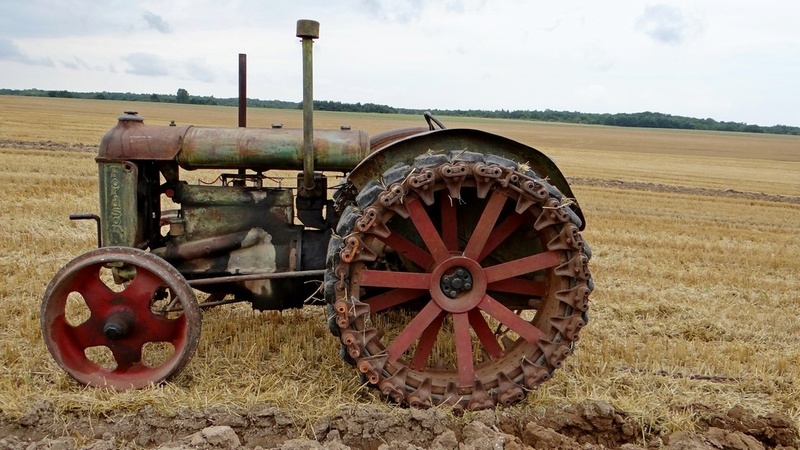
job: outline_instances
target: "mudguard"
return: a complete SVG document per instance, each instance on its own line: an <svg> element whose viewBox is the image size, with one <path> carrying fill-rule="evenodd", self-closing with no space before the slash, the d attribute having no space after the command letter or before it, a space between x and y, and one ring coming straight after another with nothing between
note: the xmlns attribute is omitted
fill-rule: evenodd
<svg viewBox="0 0 800 450"><path fill-rule="evenodd" d="M456 150L463 150L498 156L511 160L519 164L526 164L539 178L546 178L567 198L575 199L576 203L570 207L581 220L581 231L585 226L585 218L566 179L554 162L545 154L534 148L501 136L479 130L451 128L424 132L400 139L379 148L370 154L353 169L348 178L359 191L371 180L378 179L389 168L399 163L409 164L416 156L427 153L444 153Z"/></svg>

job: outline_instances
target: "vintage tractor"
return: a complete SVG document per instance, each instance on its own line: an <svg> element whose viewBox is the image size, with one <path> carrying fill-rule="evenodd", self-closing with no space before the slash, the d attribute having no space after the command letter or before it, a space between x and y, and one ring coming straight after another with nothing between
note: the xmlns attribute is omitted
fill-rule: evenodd
<svg viewBox="0 0 800 450"><path fill-rule="evenodd" d="M196 351L201 328L201 307L246 300L260 311L303 307L321 281L330 330L341 342L342 356L390 400L416 407L439 405L474 410L515 403L547 379L571 352L587 319L588 298L594 286L587 266L591 254L581 235L585 220L566 180L552 160L535 149L506 138L473 129L448 129L426 113L427 127L395 130L368 137L364 131L312 129L311 48L320 28L318 22L301 20L296 28L304 49L304 129L147 126L136 113L126 112L101 141L98 157L100 214L72 217L97 219L99 247L71 260L57 273L45 291L40 315L43 337L55 361L81 384L119 389L140 388L163 381L183 369ZM265 186L263 181L275 170L298 170L296 189ZM182 181L182 170L222 170L213 186ZM347 174L329 196L325 173ZM199 305L194 290L205 292Z"/></svg>

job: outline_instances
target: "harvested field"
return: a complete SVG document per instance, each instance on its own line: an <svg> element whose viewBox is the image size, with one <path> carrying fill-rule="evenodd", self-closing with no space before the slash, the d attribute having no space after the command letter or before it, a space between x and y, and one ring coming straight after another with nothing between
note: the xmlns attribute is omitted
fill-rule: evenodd
<svg viewBox="0 0 800 450"><path fill-rule="evenodd" d="M575 352L553 378L516 407L458 415L445 410L409 410L385 403L375 391L362 386L354 369L340 361L338 341L328 333L323 308L257 313L244 304L205 310L200 347L186 369L170 383L138 391L114 392L80 387L53 362L42 341L39 325L40 296L61 265L96 245L93 224L66 220L69 213L97 211L97 178L94 157L99 140L123 110L138 110L148 124L187 123L216 126L235 126L236 110L219 107L0 96L0 219L4 225L0 249L0 449L49 448L398 448L527 448L753 448L800 447L800 260L796 255L800 246L800 141L799 137L598 127L444 117L448 126L477 128L511 137L541 150L554 159L571 183L588 221L584 235L594 251L591 267L597 287L591 298L590 318ZM371 133L425 123L421 117L319 113L314 120L319 128L347 124ZM249 110L251 126L266 126L276 121L293 128L301 124L300 111Z"/></svg>

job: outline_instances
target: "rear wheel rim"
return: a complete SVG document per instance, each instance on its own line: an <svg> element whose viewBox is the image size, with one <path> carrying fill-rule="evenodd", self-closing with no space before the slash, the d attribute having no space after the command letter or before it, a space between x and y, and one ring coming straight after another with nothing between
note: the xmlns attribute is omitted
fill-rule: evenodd
<svg viewBox="0 0 800 450"><path fill-rule="evenodd" d="M433 164L430 158L420 157L401 179L374 195L360 197L360 217L342 240L343 248L336 259L335 311L344 347L370 381L394 400L422 407L447 403L457 408L481 409L499 404L509 405L521 401L527 391L548 378L569 353L584 322L591 281L580 233L545 181L519 171L511 162L486 164L483 154L466 154L465 162L453 158ZM391 319L380 318L411 305L417 306L399 330L392 330ZM443 363L441 353L448 339L451 358ZM417 183L426 173L429 181L423 187ZM399 263L388 261L389 256L399 254ZM390 203L389 198L401 194L403 198ZM504 260L503 251L515 255ZM496 175L493 179L480 176L487 173ZM516 308L528 311L517 315Z"/></svg>

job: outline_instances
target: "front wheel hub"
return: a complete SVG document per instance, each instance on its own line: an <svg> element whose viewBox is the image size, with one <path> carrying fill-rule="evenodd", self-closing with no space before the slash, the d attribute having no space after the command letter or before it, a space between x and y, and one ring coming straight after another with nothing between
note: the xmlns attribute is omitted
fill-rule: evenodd
<svg viewBox="0 0 800 450"><path fill-rule="evenodd" d="M130 332L132 320L127 316L129 315L122 312L118 312L110 315L107 320L103 328L103 332L106 337L111 340L118 340L124 338Z"/></svg>

